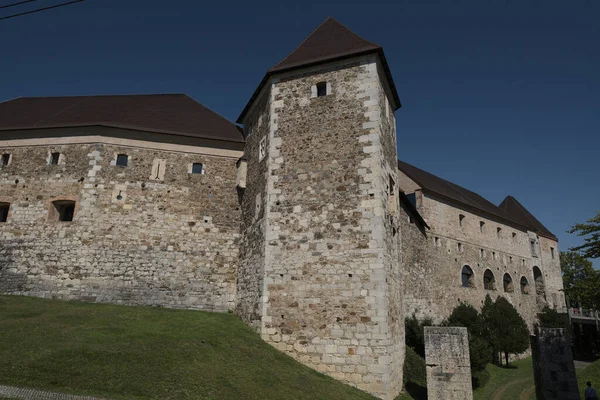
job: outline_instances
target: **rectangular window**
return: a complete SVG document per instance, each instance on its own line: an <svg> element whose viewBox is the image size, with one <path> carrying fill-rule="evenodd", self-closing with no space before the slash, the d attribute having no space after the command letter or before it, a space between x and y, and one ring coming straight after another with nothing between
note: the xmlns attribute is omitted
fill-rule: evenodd
<svg viewBox="0 0 600 400"><path fill-rule="evenodd" d="M480 233L484 233L485 231L485 222L481 221L480 222Z"/></svg>
<svg viewBox="0 0 600 400"><path fill-rule="evenodd" d="M457 251L460 253L462 253L463 249L462 247L462 243L457 243Z"/></svg>
<svg viewBox="0 0 600 400"><path fill-rule="evenodd" d="M513 232L512 235L512 239L513 243L516 243L516 236L517 236L515 232Z"/></svg>
<svg viewBox="0 0 600 400"><path fill-rule="evenodd" d="M317 92L317 97L322 97L327 95L327 83L325 82L320 82L316 84Z"/></svg>
<svg viewBox="0 0 600 400"><path fill-rule="evenodd" d="M125 154L118 154L116 160L116 165L119 166L126 167L128 164L128 156Z"/></svg>
<svg viewBox="0 0 600 400"><path fill-rule="evenodd" d="M440 247L440 241L439 237L435 237L434 239L434 243L435 247Z"/></svg>
<svg viewBox="0 0 600 400"><path fill-rule="evenodd" d="M0 164L3 166L8 166L11 158L11 155L9 154L3 154L1 158Z"/></svg>
<svg viewBox="0 0 600 400"><path fill-rule="evenodd" d="M53 153L51 153L50 164L51 165L57 165L59 164L60 154L61 153L55 152Z"/></svg>
<svg viewBox="0 0 600 400"><path fill-rule="evenodd" d="M55 201L53 202L55 218L59 221L69 222L73 220L75 212L75 201L67 201L63 200L61 201Z"/></svg>
<svg viewBox="0 0 600 400"><path fill-rule="evenodd" d="M533 257L537 257L538 256L537 251L536 241L532 239L530 239L530 243L531 251Z"/></svg>
<svg viewBox="0 0 600 400"><path fill-rule="evenodd" d="M204 167L202 163L193 163L192 166L191 173L194 174L204 174Z"/></svg>
<svg viewBox="0 0 600 400"><path fill-rule="evenodd" d="M497 237L500 238L501 238L501 232L502 230L499 226L497 229Z"/></svg>
<svg viewBox="0 0 600 400"><path fill-rule="evenodd" d="M480 249L480 257L483 258L484 258L485 254L485 253L484 249Z"/></svg>
<svg viewBox="0 0 600 400"><path fill-rule="evenodd" d="M551 258L554 259L555 259L555 251L553 247L550 248L551 252Z"/></svg>
<svg viewBox="0 0 600 400"><path fill-rule="evenodd" d="M460 214L459 217L459 226L461 226L462 228L463 224L465 217L464 215Z"/></svg>
<svg viewBox="0 0 600 400"><path fill-rule="evenodd" d="M406 195L408 199L416 208L416 194L414 193Z"/></svg>
<svg viewBox="0 0 600 400"><path fill-rule="evenodd" d="M7 222L10 205L9 203L0 203L0 223L5 222Z"/></svg>
<svg viewBox="0 0 600 400"><path fill-rule="evenodd" d="M496 252L492 252L492 257L495 261L496 257Z"/></svg>

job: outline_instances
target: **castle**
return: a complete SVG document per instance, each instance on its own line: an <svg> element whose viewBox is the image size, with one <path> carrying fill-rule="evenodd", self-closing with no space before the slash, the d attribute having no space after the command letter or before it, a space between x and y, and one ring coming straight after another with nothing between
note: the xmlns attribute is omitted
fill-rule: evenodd
<svg viewBox="0 0 600 400"><path fill-rule="evenodd" d="M269 343L312 368L387 400L401 392L404 354L404 317L412 314L441 321L460 300L481 306L486 294L506 296L532 326L540 307L564 305L556 237L510 195L498 207L475 193L398 160L395 114L401 103L382 49L329 18L283 60L268 70L235 125L183 94L20 98L0 103L0 293L126 304L151 305L236 313Z"/></svg>

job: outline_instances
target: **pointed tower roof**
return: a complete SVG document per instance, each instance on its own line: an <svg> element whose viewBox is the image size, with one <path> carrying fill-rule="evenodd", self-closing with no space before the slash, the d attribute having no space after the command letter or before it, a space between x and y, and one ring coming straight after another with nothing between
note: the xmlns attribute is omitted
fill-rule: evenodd
<svg viewBox="0 0 600 400"><path fill-rule="evenodd" d="M358 54L375 51L382 49L381 47L358 36L333 18L329 17L318 27L295 49L286 57L270 69L269 72L277 72L309 65Z"/></svg>
<svg viewBox="0 0 600 400"><path fill-rule="evenodd" d="M553 234L538 220L519 202L513 197L509 195L502 202L499 206L499 208L515 220L521 223L541 235L554 240L558 240L554 234Z"/></svg>
<svg viewBox="0 0 600 400"><path fill-rule="evenodd" d="M310 34L301 44L282 60L267 71L265 76L236 122L241 123L248 110L269 78L273 74L333 61L370 53L378 53L393 96L394 109L400 108L401 104L382 47L362 38L331 17L329 17Z"/></svg>

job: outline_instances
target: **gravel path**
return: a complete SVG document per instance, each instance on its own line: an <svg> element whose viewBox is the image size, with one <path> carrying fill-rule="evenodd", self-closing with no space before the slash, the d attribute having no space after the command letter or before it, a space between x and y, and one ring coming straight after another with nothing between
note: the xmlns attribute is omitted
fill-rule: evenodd
<svg viewBox="0 0 600 400"><path fill-rule="evenodd" d="M20 399L27 400L108 400L100 398L87 396L80 396L34 389L15 387L0 385L0 398Z"/></svg>

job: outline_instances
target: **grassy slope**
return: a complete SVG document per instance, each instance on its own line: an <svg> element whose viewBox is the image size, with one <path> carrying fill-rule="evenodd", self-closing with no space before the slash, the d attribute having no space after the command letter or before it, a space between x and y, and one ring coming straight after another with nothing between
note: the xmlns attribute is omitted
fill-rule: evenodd
<svg viewBox="0 0 600 400"><path fill-rule="evenodd" d="M118 399L221 399L225 400L314 399L374 399L369 395L337 382L302 365L263 342L253 331L232 315L145 307L129 307L101 304L56 301L14 296L0 296L0 323L2 339L0 343L0 384L21 386L80 394L90 394Z"/></svg>
<svg viewBox="0 0 600 400"><path fill-rule="evenodd" d="M598 360L593 363L585 368L581 370L577 370L577 375L580 392L581 397L583 398L584 391L586 387L586 382L590 381L598 393L600 390L600 360Z"/></svg>

